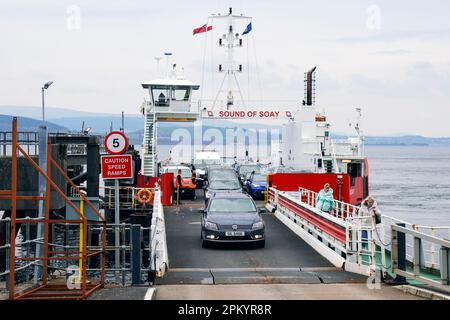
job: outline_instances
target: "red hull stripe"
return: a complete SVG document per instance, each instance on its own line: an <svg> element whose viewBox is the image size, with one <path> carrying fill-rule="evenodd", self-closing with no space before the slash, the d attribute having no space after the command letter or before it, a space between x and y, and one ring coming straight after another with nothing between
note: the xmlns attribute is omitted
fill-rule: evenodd
<svg viewBox="0 0 450 320"><path fill-rule="evenodd" d="M298 216L306 220L318 228L322 231L336 239L344 244L346 241L346 234L345 229L316 215L308 210L299 208L297 205L286 199L279 197L279 201L280 203Z"/></svg>

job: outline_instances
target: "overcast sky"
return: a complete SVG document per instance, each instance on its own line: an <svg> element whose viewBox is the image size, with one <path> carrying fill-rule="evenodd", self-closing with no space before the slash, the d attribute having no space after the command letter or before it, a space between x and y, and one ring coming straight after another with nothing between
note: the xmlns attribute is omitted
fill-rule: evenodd
<svg viewBox="0 0 450 320"><path fill-rule="evenodd" d="M235 12L253 16L253 30L248 36L249 46L242 49L238 57L245 66L249 57L251 98L276 99L303 99L303 71L317 64L317 105L325 109L336 132L348 131L348 121L355 118L354 107L362 107L365 133L371 135L410 133L431 136L450 136L450 2L437 0L381 1L350 0L344 1L257 0L152 1L124 0L120 1L2 0L0 4L0 105L40 105L40 88L44 82L51 80L55 82L46 95L48 106L70 108L84 111L137 113L145 93L139 83L157 77L155 58L165 52L173 52L175 62L184 68L186 77L201 84L205 35L192 36L192 29L205 23L208 14L228 11L228 6L233 6ZM218 47L206 50L217 58L206 63L206 70L216 69L221 57ZM213 87L209 85L220 80L218 76L206 75L204 98L211 98ZM216 43L221 32L217 26L207 35ZM248 74L241 74L242 86L247 97Z"/></svg>

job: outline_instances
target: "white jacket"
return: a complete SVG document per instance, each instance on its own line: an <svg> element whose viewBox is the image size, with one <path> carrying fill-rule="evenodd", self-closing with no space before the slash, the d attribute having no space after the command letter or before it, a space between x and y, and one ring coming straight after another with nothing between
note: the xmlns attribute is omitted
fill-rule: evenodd
<svg viewBox="0 0 450 320"><path fill-rule="evenodd" d="M361 217L363 216L368 218L364 219L363 220L362 218L361 223L365 225L372 225L372 220L373 218L374 220L377 215L380 219L381 217L381 213L379 209L378 208L377 203L375 200L373 204L370 208L365 204L362 204L359 211L359 216Z"/></svg>

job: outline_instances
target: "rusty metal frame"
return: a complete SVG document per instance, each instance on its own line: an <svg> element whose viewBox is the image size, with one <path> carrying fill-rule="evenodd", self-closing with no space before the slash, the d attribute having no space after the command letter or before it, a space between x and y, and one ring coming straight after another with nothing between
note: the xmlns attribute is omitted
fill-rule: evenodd
<svg viewBox="0 0 450 320"><path fill-rule="evenodd" d="M46 174L18 143L17 119L15 116L12 121L12 148L11 181L11 190L0 190L0 199L11 200L11 219L9 273L9 299L13 300L20 299L57 299L61 300L84 299L97 289L103 288L105 283L106 251L106 220L70 179L52 157L50 138L48 141ZM78 223L82 225L83 242L82 247L82 262L81 289L72 290L61 284L51 284L47 282L48 260L80 260L79 252L69 251L49 251L49 230L50 224L63 224L66 223ZM17 223L44 223L44 252L42 257L26 258L19 258L15 256ZM45 178L46 184L45 196L17 196L17 158L18 152L22 154L41 175ZM25 260L42 261L43 267L41 285L16 295L15 290L15 262ZM80 211L51 178L51 170L53 166L73 188L98 217L100 221L88 221ZM81 219L50 219L50 201L52 188L65 200L66 204L71 206ZM43 219L17 219L17 200L43 200L45 211ZM87 284L87 258L101 254L101 269L100 282L96 284ZM87 250L87 232L88 224L102 224L101 245L101 250L95 251ZM65 257L56 257L52 254L65 254Z"/></svg>

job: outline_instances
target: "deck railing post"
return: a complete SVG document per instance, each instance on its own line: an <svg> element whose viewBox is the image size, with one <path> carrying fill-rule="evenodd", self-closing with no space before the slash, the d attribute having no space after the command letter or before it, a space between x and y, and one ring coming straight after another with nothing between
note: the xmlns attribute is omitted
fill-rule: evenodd
<svg viewBox="0 0 450 320"><path fill-rule="evenodd" d="M442 246L440 250L440 261L441 284L445 285L449 285L450 283L450 249L446 247Z"/></svg>
<svg viewBox="0 0 450 320"><path fill-rule="evenodd" d="M15 295L15 251L16 229L16 217L17 195L17 155L18 151L17 144L17 118L14 116L12 126L12 145L11 168L11 220L10 243L9 274L9 281L8 285L9 289L9 298L10 300L14 299Z"/></svg>
<svg viewBox="0 0 450 320"><path fill-rule="evenodd" d="M420 274L421 262L421 252L422 242L420 238L416 237L414 237L413 240L413 272L415 276L418 276Z"/></svg>
<svg viewBox="0 0 450 320"><path fill-rule="evenodd" d="M132 280L132 284L134 285L142 283L141 276L141 226L137 224L133 224L131 227L131 258Z"/></svg>
<svg viewBox="0 0 450 320"><path fill-rule="evenodd" d="M395 274L395 268L402 271L406 271L406 237L405 233L397 230L392 230L392 260L391 264L392 266L392 270ZM406 283L406 277L396 274L394 281L394 283ZM405 227L405 223L397 223L397 225L401 227Z"/></svg>
<svg viewBox="0 0 450 320"><path fill-rule="evenodd" d="M41 170L47 173L47 153L48 135L46 126L39 126L39 166ZM39 196L43 197L45 195L46 187L46 180L43 175L39 174L38 177L38 188ZM37 286L38 281L41 276L41 267L36 264L34 268L34 273L33 284ZM45 218L45 205L44 200L39 200L38 209L38 218ZM38 223L37 228L37 238L43 238L43 232L44 227L43 223ZM37 243L35 257L38 258L42 257L43 248L42 244Z"/></svg>

